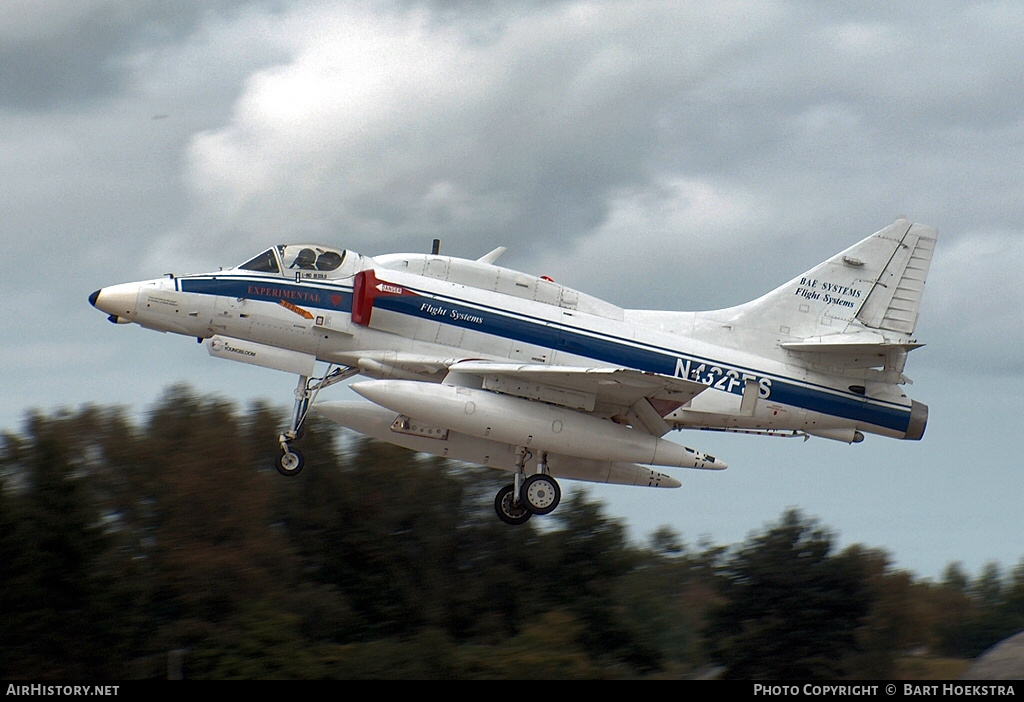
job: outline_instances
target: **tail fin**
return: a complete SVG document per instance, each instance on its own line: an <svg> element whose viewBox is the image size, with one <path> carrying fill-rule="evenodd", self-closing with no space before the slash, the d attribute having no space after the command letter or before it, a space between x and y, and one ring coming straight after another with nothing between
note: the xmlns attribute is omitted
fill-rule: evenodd
<svg viewBox="0 0 1024 702"><path fill-rule="evenodd" d="M710 313L716 320L726 317L736 325L757 328L791 339L803 339L859 331L865 328L907 337L914 333L919 307L937 236L936 229L901 218L892 224L756 300L737 307Z"/></svg>

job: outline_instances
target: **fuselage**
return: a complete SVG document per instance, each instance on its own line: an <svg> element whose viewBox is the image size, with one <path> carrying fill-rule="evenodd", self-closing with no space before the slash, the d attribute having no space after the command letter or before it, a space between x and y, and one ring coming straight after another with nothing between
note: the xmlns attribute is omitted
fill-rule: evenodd
<svg viewBox="0 0 1024 702"><path fill-rule="evenodd" d="M928 409L904 396L895 383L867 382L846 374L818 369L780 346L780 338L733 328L722 314L661 312L623 309L548 280L479 261L416 254L369 257L325 247L293 246L272 249L240 267L208 274L173 277L106 287L89 298L113 320L204 339L214 336L248 341L311 356L321 361L350 366L371 377L442 381L444 361L475 359L536 365L627 368L704 383L709 388L682 406L661 408L670 427L775 433L800 432L850 442L862 440L864 432L915 440L923 434ZM301 250L335 254L326 270L295 263Z"/></svg>

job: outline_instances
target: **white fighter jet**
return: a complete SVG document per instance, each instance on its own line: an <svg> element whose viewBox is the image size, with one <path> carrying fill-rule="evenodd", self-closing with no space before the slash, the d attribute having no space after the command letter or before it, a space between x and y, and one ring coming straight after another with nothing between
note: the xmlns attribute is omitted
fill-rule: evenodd
<svg viewBox="0 0 1024 702"><path fill-rule="evenodd" d="M299 376L293 418L280 438L279 472L291 476L301 471L304 459L295 446L311 403L321 389L357 374L372 378L351 384L353 390L368 400L319 402L311 407L335 422L372 437L414 450L513 472L513 481L496 494L495 507L500 519L513 525L556 509L561 495L556 478L656 487L679 487L680 481L662 472L666 468L725 469L722 460L663 438L672 430L693 429L825 438L856 444L868 433L901 439L920 440L927 422L927 407L902 392L907 353L920 345L913 336L937 230L903 218L757 299L732 308L695 312L625 309L540 277L494 265L504 247L472 260L428 254L390 254L373 257L320 245L276 245L234 269L121 284L97 290L88 299L112 321L197 337L213 356L290 372ZM322 375L315 374L317 361L328 364Z"/></svg>

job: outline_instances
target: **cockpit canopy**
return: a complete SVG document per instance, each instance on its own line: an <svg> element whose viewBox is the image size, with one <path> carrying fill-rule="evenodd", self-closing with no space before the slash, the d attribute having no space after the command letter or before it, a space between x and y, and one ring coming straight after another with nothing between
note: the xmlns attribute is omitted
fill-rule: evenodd
<svg viewBox="0 0 1024 702"><path fill-rule="evenodd" d="M279 245L262 253L238 267L240 270L289 275L294 271L302 277L330 278L341 274L340 270L348 252L318 245ZM302 273L309 270L310 274Z"/></svg>

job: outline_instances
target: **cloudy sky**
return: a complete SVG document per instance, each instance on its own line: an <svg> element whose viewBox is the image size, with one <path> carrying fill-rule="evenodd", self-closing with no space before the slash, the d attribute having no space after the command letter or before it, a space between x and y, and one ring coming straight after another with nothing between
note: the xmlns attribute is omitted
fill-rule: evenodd
<svg viewBox="0 0 1024 702"><path fill-rule="evenodd" d="M910 356L911 395L932 408L922 443L869 438L861 445L692 433L681 440L731 463L723 474L682 473L682 490L595 489L638 539L668 523L688 541L736 542L795 505L838 531L842 542L886 547L900 566L934 577L953 559L975 572L992 559L1010 568L1024 555L1021 461L1024 378L1024 197L1024 4L1017 2L852 3L767 0L704 2L343 2L195 0L8 0L0 6L0 235L5 251L0 277L0 429L16 430L29 408L121 403L142 414L173 381L240 401L263 398L288 406L295 381L287 375L211 359L193 340L107 323L85 298L106 284L236 265L272 243L315 240L367 254L427 249L436 236L446 253L474 258L501 244L511 248L501 263L560 281L624 306L681 309L721 308L751 299L904 215L940 229L917 336L928 345Z"/></svg>

